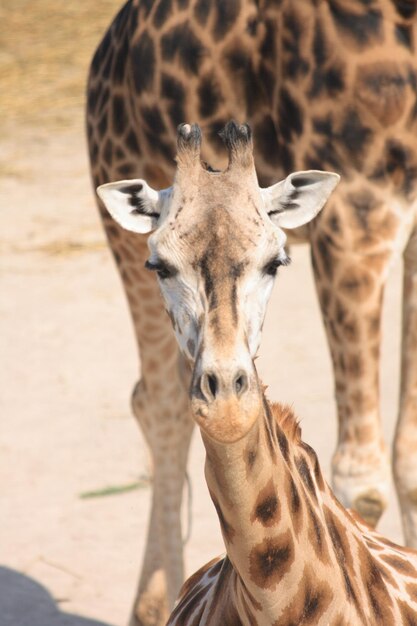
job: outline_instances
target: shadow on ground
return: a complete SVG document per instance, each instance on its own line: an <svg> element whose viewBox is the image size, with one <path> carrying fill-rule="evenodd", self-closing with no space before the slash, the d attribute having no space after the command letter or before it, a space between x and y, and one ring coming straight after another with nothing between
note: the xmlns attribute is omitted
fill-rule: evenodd
<svg viewBox="0 0 417 626"><path fill-rule="evenodd" d="M112 626L103 622L89 619L76 615L61 612L54 600L47 590L34 580L11 569L0 567L0 620L1 626Z"/></svg>

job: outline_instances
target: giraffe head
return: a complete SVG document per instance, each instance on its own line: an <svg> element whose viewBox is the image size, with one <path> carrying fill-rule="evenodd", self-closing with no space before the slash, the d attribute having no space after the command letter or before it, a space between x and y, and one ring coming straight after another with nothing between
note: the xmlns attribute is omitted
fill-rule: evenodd
<svg viewBox="0 0 417 626"><path fill-rule="evenodd" d="M191 393L192 406L197 420L215 439L236 440L247 430L260 409L261 396L253 361L257 351L267 304L278 267L289 263L285 249L286 235L282 229L296 228L310 221L321 209L339 180L338 174L315 171L294 173L269 188L261 189L258 184L253 158L250 126L229 122L221 134L229 155L228 167L222 172L205 167L200 158L201 132L198 126L185 124L179 127L177 141L177 169L173 187L159 191L154 190L142 179L109 183L98 188L98 194L115 220L126 229L141 234L151 233L148 242L150 255L145 267L155 272L181 349L193 366ZM229 420L221 420L226 410Z"/></svg>

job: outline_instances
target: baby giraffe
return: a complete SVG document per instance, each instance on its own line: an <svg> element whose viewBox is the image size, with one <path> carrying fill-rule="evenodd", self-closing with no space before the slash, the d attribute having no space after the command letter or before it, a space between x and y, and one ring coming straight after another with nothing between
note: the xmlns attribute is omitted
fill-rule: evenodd
<svg viewBox="0 0 417 626"><path fill-rule="evenodd" d="M293 413L288 407L267 402L259 385L258 405L253 407L250 415L231 411L226 400L218 400L216 410L207 415L194 405L194 417L200 427L206 452L206 481L218 515L227 553L224 558L212 561L195 574L184 584L179 601L168 622L169 626L209 625L214 626L361 626L365 625L388 626L417 624L417 552L395 545L354 518L336 499L323 477L315 452L301 440L299 427Z"/></svg>
<svg viewBox="0 0 417 626"><path fill-rule="evenodd" d="M394 545L358 521L338 503L323 477L314 451L300 440L300 430L290 409L267 403L254 366L266 306L278 265L287 264L284 228L296 227L309 221L322 208L339 178L334 174L313 171L297 173L267 189L259 189L253 162L250 128L229 123L222 134L229 152L229 167L223 172L210 171L200 163L200 128L186 124L179 129L177 175L172 188L158 192L151 189L143 180L123 181L99 187L98 193L115 219L125 228L143 234L155 231L149 239L150 256L146 267L155 271L180 345L192 367L190 395L192 415L200 428L206 451L206 478L224 536L227 555L208 564L184 584L179 602L169 620L168 625L257 626L302 626L417 625L417 553Z"/></svg>

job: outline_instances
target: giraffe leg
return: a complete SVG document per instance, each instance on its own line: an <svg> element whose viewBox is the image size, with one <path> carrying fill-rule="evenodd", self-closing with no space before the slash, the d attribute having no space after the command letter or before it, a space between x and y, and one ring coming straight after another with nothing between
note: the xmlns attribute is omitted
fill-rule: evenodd
<svg viewBox="0 0 417 626"><path fill-rule="evenodd" d="M410 239L404 254L403 314L402 343L402 363L401 386L399 420L397 426L394 444L394 475L401 511L406 545L417 548L417 398L417 227Z"/></svg>
<svg viewBox="0 0 417 626"><path fill-rule="evenodd" d="M143 381L136 386L132 399L133 410L150 447L153 464L153 483L152 506L148 530L147 543L138 590L129 626L161 626L165 623L169 613L173 606L184 577L182 551L182 540L180 518L181 501L188 453L193 424L188 415L188 395L177 392L154 400L148 396ZM169 372L170 379L175 378L175 372Z"/></svg>
<svg viewBox="0 0 417 626"><path fill-rule="evenodd" d="M389 265L392 260L398 221L381 207L382 218L386 223L372 222L372 207L379 204L364 191L342 193L337 201L326 208L324 216L314 226L311 234L312 256L316 284L334 369L336 402L338 414L338 443L332 462L332 480L335 493L343 504L354 509L371 525L376 525L387 504L390 477L388 457L381 427L379 400L379 378L382 300ZM337 211L338 203L343 204L343 211ZM387 223L390 227L390 237L386 236ZM359 229L360 220L365 221L363 229ZM363 215L364 204L370 214Z"/></svg>
<svg viewBox="0 0 417 626"><path fill-rule="evenodd" d="M186 465L193 423L189 415L189 401L188 396L189 374L183 363L171 325L165 310L155 276L143 268L149 254L146 237L138 236L121 229L100 206L107 235L119 269L127 297L137 341L141 362L142 379L135 388L132 398L132 407L150 450L153 467L153 483L152 506L142 571L130 621L130 626L163 626L173 605L183 581L183 551L181 531L180 512Z"/></svg>

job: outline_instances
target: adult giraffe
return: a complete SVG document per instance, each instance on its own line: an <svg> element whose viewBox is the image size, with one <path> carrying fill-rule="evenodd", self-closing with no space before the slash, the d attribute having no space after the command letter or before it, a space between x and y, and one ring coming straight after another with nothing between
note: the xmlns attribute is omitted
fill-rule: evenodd
<svg viewBox="0 0 417 626"><path fill-rule="evenodd" d="M400 416L395 445L395 472L407 542L417 545L417 471L407 451L415 447L417 411L417 260L416 195L417 61L415 49L417 38L416 2L412 0L293 0L273 1L130 0L119 13L98 49L92 64L88 92L88 132L93 178L96 185L124 177L143 176L156 188L166 187L172 181L175 126L188 118L198 121L208 136L203 158L217 165L222 148L217 133L227 119L249 120L254 128L256 165L263 186L295 169L321 168L339 171L344 179L322 216L297 236L311 242L314 272L334 367L340 438L333 462L333 483L338 497L375 524L387 503L388 463L380 427L378 374L382 294L393 254L404 252L405 266L403 357ZM179 551L173 554L156 540L164 536L162 523L167 524L179 547L181 542L178 512L161 523L160 509L162 500L178 510L191 429L188 416L187 377L160 300L155 280L142 270L147 256L146 238L140 242L113 223L100 206L104 224L126 288L142 361L142 380L133 393L133 409L154 452L155 467L153 508L142 580L150 581L165 556L168 578L181 571Z"/></svg>

